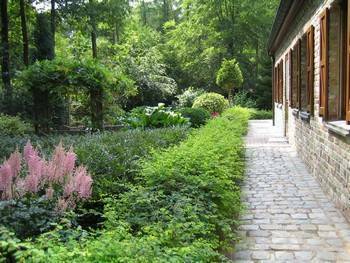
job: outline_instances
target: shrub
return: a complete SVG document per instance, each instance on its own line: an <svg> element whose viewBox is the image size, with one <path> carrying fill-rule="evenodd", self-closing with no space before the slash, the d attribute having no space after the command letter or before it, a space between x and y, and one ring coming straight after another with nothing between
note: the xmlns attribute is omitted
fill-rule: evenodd
<svg viewBox="0 0 350 263"><path fill-rule="evenodd" d="M193 108L202 108L206 110L212 114L213 113L222 113L229 105L228 101L221 95L216 93L207 93L200 96L194 101Z"/></svg>
<svg viewBox="0 0 350 263"><path fill-rule="evenodd" d="M250 119L251 118L253 120L257 120L272 119L272 111L270 110L262 110L254 109L250 109L251 115Z"/></svg>
<svg viewBox="0 0 350 263"><path fill-rule="evenodd" d="M239 65L235 58L230 60L224 59L221 65L221 67L217 73L216 80L216 84L223 89L228 92L230 103L232 99L232 93L234 88L238 88L242 86L243 82L243 76Z"/></svg>
<svg viewBox="0 0 350 263"><path fill-rule="evenodd" d="M58 231L43 235L36 243L26 244L27 251L17 253L18 260L24 259L28 262L59 262L106 262L114 260L129 262L221 262L226 259L218 252L236 238L234 229L237 227L239 214L241 210L240 191L239 186L243 178L244 162L244 150L242 136L246 131L250 111L239 108L235 108L227 111L220 117L211 120L207 125L190 135L188 139L180 144L169 149L155 152L150 159L143 162L140 174L140 184L121 196L120 199L108 198L104 213L107 219L104 230L83 240L70 239L67 243L62 243L58 237Z"/></svg>
<svg viewBox="0 0 350 263"><path fill-rule="evenodd" d="M205 91L201 89L196 89L192 87L190 87L187 89L181 94L177 96L178 102L178 107L183 108L188 107L192 107L193 105L194 100L201 95L205 93Z"/></svg>
<svg viewBox="0 0 350 263"><path fill-rule="evenodd" d="M129 115L125 120L127 124L134 128L156 128L178 126L188 125L188 120L180 115L182 114L174 112L170 108L166 108L161 102L157 107L140 107L133 109Z"/></svg>
<svg viewBox="0 0 350 263"><path fill-rule="evenodd" d="M256 108L257 104L256 101L249 97L249 95L247 91L242 90L238 92L237 92L234 97L233 100L233 105L242 107L247 108Z"/></svg>
<svg viewBox="0 0 350 263"><path fill-rule="evenodd" d="M84 166L75 167L76 156L72 149L66 152L61 144L57 146L51 159L46 161L34 147L28 142L24 148L23 156L17 151L11 154L9 158L0 166L0 222L5 225L14 227L11 229L23 238L45 230L49 221L68 209L74 208L77 202L89 198L91 194L92 179Z"/></svg>
<svg viewBox="0 0 350 263"><path fill-rule="evenodd" d="M207 110L200 108L183 108L178 111L180 112L182 116L189 119L192 127L197 128L205 124L211 116L209 112Z"/></svg>
<svg viewBox="0 0 350 263"><path fill-rule="evenodd" d="M27 134L32 132L32 130L31 126L27 123L23 121L18 117L9 116L2 114L0 114L0 135L2 136L6 135L11 136L22 135Z"/></svg>

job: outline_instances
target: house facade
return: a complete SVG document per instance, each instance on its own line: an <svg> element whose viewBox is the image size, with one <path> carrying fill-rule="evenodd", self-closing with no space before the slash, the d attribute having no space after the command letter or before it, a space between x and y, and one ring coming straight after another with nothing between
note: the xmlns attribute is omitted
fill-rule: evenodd
<svg viewBox="0 0 350 263"><path fill-rule="evenodd" d="M344 213L350 221L350 59L350 0L282 0L278 10L269 41L269 53L273 60L273 86L274 124L280 128L306 164L311 172L318 180L324 190Z"/></svg>

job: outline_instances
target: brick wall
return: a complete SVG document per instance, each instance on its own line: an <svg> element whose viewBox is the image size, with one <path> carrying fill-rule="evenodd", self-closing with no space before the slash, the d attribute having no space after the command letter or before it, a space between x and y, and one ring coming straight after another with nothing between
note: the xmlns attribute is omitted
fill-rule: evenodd
<svg viewBox="0 0 350 263"><path fill-rule="evenodd" d="M319 76L320 34L319 17L321 13L325 8L330 6L334 0L309 0L301 10L292 26L290 31L286 36L275 56L276 65L280 62L295 44L303 35L312 24L315 28L315 66L314 99L315 117L312 117L309 123L293 115L293 110L288 105L289 92L288 77L286 73L284 77L284 105L279 105L275 104L275 117L276 125L285 131L290 143L295 147L298 153L307 165L310 171L318 180L324 190L344 213L346 217L350 220L350 140L332 133L327 128L321 117L319 117ZM289 64L284 64L284 72L288 72Z"/></svg>

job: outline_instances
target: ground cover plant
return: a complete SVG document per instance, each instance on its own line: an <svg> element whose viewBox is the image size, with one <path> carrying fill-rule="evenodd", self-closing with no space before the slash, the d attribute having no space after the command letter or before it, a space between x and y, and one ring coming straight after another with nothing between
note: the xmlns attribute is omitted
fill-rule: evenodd
<svg viewBox="0 0 350 263"><path fill-rule="evenodd" d="M65 226L44 234L33 243L21 243L22 249L16 253L17 259L32 262L172 262L220 262L226 260L220 252L236 238L235 232L241 207L239 186L243 176L244 164L244 151L242 137L246 132L249 111L239 108L227 110L221 117L213 119L206 125L193 133L183 142L165 150L157 150L148 158L142 162L137 181L131 189L118 197L109 196L105 198L104 216L106 220L103 229L82 236L80 229L71 230L72 238L62 240L61 232Z"/></svg>

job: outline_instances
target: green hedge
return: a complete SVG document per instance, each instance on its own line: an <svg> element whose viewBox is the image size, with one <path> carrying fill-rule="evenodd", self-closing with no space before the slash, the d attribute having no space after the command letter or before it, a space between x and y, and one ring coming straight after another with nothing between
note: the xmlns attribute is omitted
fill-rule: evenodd
<svg viewBox="0 0 350 263"><path fill-rule="evenodd" d="M152 156L143 162L139 176L140 181L131 191L124 193L120 198L106 197L105 216L106 220L104 229L90 236L79 238L71 238L66 243L61 243L60 228L39 238L36 243L22 244L27 247L16 255L27 262L221 262L225 260L219 251L230 246L231 242L236 239L235 230L238 225L238 217L241 210L240 189L244 168L244 150L242 136L246 133L249 116L249 111L241 108L234 108L226 111L221 117L213 119L206 125L189 136L187 140L166 150L155 151Z"/></svg>
<svg viewBox="0 0 350 263"><path fill-rule="evenodd" d="M272 111L270 110L263 110L253 109L249 109L250 111L250 119L255 120L261 120L272 119Z"/></svg>

